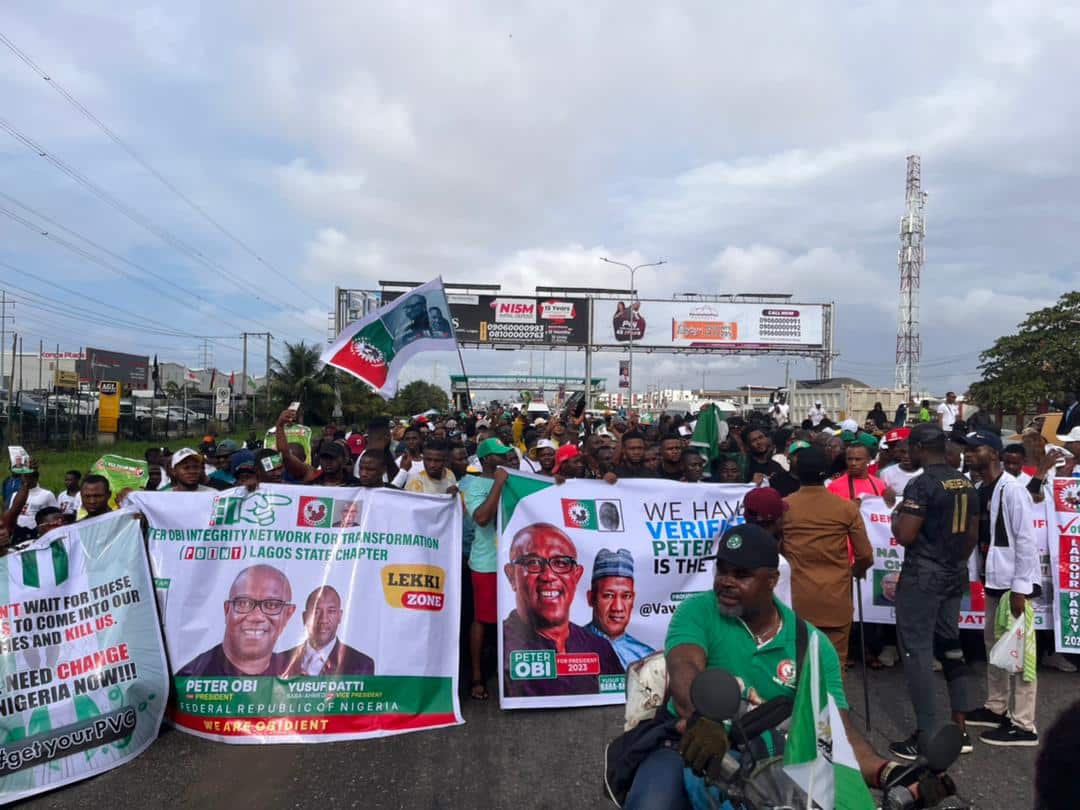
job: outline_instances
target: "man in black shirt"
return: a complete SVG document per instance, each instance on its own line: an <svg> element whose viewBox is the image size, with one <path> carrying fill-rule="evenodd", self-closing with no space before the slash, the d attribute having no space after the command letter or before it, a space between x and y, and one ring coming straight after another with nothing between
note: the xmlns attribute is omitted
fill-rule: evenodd
<svg viewBox="0 0 1080 810"><path fill-rule="evenodd" d="M669 434L663 438L660 444L660 465L658 470L660 477L670 480L677 481L682 480L684 472L682 460L683 447L681 439L677 436Z"/></svg>
<svg viewBox="0 0 1080 810"><path fill-rule="evenodd" d="M762 428L755 427L745 431L744 440L748 449L747 460L747 474L749 482L759 484L766 478L770 479L784 470L773 458L773 442Z"/></svg>
<svg viewBox="0 0 1080 810"><path fill-rule="evenodd" d="M945 433L935 424L920 424L911 431L908 448L914 462L922 467L922 473L908 483L892 523L894 537L906 550L896 594L896 627L904 653L904 670L916 715L917 729L908 739L890 744L890 753L903 759L915 759L938 729L933 661L940 660L948 689L953 720L963 730L966 713L976 708L974 674L965 660L959 637L960 602L968 579L967 562L979 539L979 504L973 484L945 461ZM971 752L971 742L965 731L962 751Z"/></svg>
<svg viewBox="0 0 1080 810"><path fill-rule="evenodd" d="M631 478L653 478L657 476L644 465L646 443L643 434L636 430L630 430L622 436L621 446L622 450L620 462L614 469L615 476L620 479Z"/></svg>

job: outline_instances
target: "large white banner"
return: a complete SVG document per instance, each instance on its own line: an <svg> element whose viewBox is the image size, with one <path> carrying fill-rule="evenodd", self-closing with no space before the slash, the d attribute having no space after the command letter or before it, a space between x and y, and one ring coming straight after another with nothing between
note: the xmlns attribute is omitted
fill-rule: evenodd
<svg viewBox="0 0 1080 810"><path fill-rule="evenodd" d="M680 603L693 594L713 589L713 542L730 526L744 523L742 501L748 485L687 484L660 480L624 480L613 486L601 481L572 480L558 486L549 478L514 472L504 488L500 513L498 595L500 674L500 705L506 709L613 704L624 701L626 665L663 646L670 618ZM789 575L779 589L789 594Z"/></svg>
<svg viewBox="0 0 1080 810"><path fill-rule="evenodd" d="M128 501L149 521L149 546L177 698L168 715L177 726L199 736L229 742L312 742L369 737L462 723L457 693L462 519L459 498L374 489L264 485L251 494L241 487L217 493L139 492Z"/></svg>
<svg viewBox="0 0 1080 810"><path fill-rule="evenodd" d="M6 803L98 774L128 762L147 748L157 738L168 695L167 668L139 522L129 513L116 513L53 530L21 551L0 557L0 651L0 772L0 803Z"/></svg>
<svg viewBox="0 0 1080 810"><path fill-rule="evenodd" d="M864 619L869 623L895 624L895 596L905 549L893 538L891 526L891 512L881 497L867 497L862 500L861 511L874 552L873 568L868 572L862 587ZM1033 505L1033 528L1038 539L1040 563L1043 575L1043 594L1033 602L1036 628L1047 629L1051 626L1053 601L1048 540L1048 515L1053 505L1048 502ZM985 605L985 590L974 564L974 553L969 568L970 582L961 603L961 627L969 629L983 628ZM858 616L858 607L856 594L856 616Z"/></svg>
<svg viewBox="0 0 1080 810"><path fill-rule="evenodd" d="M606 301L594 300L593 343L603 345L623 345L632 340L643 347L686 348L725 348L820 347L823 342L823 306L815 304L728 303L724 302L647 300L631 301Z"/></svg>

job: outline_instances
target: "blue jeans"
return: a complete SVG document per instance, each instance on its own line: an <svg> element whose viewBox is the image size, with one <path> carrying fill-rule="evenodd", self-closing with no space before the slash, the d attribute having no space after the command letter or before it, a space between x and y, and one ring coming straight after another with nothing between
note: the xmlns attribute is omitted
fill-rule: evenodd
<svg viewBox="0 0 1080 810"><path fill-rule="evenodd" d="M684 785L684 760L674 748L662 747L648 755L638 768L631 788L624 805L625 810L689 810L690 804Z"/></svg>

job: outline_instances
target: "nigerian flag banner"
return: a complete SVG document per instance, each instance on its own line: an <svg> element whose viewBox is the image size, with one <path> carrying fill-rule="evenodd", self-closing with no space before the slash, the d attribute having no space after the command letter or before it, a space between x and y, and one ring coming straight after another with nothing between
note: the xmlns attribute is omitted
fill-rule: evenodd
<svg viewBox="0 0 1080 810"><path fill-rule="evenodd" d="M417 353L428 351L457 351L457 344L446 296L441 277L412 290L346 327L322 354L321 362L343 370L365 382L384 398L390 399L397 391L399 374L406 361Z"/></svg>
<svg viewBox="0 0 1080 810"><path fill-rule="evenodd" d="M820 633L811 633L805 662L800 667L794 709L784 757L784 771L808 794L808 807L818 806L824 810L873 810L875 804L863 780L834 698L827 692L820 660Z"/></svg>

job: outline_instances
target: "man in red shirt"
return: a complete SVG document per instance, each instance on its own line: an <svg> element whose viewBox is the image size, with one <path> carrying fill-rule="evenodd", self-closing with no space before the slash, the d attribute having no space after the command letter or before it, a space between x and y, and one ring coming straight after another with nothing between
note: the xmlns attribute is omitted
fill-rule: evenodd
<svg viewBox="0 0 1080 810"><path fill-rule="evenodd" d="M863 444L852 444L846 448L846 457L847 471L828 484L827 488L830 492L848 500L855 501L867 496L882 496L887 504L891 509L895 504L897 494L880 479L870 474L869 467L871 456L869 448Z"/></svg>

